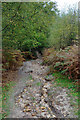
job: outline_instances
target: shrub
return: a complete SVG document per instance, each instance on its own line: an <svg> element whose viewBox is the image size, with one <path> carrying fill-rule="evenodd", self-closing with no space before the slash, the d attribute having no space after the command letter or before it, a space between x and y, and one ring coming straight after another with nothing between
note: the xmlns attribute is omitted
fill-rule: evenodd
<svg viewBox="0 0 80 120"><path fill-rule="evenodd" d="M33 52L26 51L25 52L21 52L24 58L24 59L28 60L29 59L35 59L36 57L31 53Z"/></svg>
<svg viewBox="0 0 80 120"><path fill-rule="evenodd" d="M44 48L43 55L43 64L46 64L51 65L53 62L54 61L56 60L56 55L57 53L54 48L46 48L45 50Z"/></svg>
<svg viewBox="0 0 80 120"><path fill-rule="evenodd" d="M42 63L48 63L46 64L51 65L52 64L51 68L53 65L54 70L59 71L61 71L61 73L66 75L70 78L68 79L78 79L79 77L79 69L78 54L78 46L74 45L73 46L69 46L63 50L57 51L55 51L55 50L51 48L52 49L46 49L43 53L43 60L44 62ZM51 51L49 53L49 50L53 50Z"/></svg>
<svg viewBox="0 0 80 120"><path fill-rule="evenodd" d="M23 55L21 55L21 51L19 50L7 50L5 51L4 49L2 58L3 68L8 70L10 70L8 69L15 70L17 69L17 67L21 66L23 61L24 61Z"/></svg>

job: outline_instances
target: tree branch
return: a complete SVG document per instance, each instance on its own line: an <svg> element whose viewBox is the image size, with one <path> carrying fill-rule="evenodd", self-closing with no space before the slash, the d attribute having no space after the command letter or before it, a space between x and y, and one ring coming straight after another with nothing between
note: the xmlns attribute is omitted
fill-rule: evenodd
<svg viewBox="0 0 80 120"><path fill-rule="evenodd" d="M17 15L17 11L18 11L21 5L21 2L20 5L18 7L14 16L12 16L11 20ZM8 23L0 32L6 29L9 25Z"/></svg>

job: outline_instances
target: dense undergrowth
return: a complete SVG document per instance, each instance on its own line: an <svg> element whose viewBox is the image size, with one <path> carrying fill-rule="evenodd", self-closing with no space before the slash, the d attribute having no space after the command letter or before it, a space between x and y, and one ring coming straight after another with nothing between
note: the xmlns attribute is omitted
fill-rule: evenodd
<svg viewBox="0 0 80 120"><path fill-rule="evenodd" d="M20 50L9 49L11 50L3 50L2 62L3 64L2 63L3 71L8 70L13 70L13 71L17 69L19 66L23 65L23 61L25 61L31 59L36 59L37 57L36 52L35 54L31 52L27 51L25 51L21 52Z"/></svg>
<svg viewBox="0 0 80 120"><path fill-rule="evenodd" d="M2 55L3 59L3 68L9 70L9 69L14 70L18 69L16 68L20 66L21 66L24 59L22 55L21 54L20 50L7 50L5 51L4 49L3 53L3 57Z"/></svg>
<svg viewBox="0 0 80 120"><path fill-rule="evenodd" d="M79 75L79 69L78 54L78 46L74 45L72 46L70 46L66 47L63 51L62 49L59 51L57 51L53 48L45 49L43 53L43 62L44 60L43 64L46 64L51 65L51 69L49 70L53 71L56 70L54 71L59 71L63 74L67 76L68 76L69 79L72 79L77 81L78 83Z"/></svg>

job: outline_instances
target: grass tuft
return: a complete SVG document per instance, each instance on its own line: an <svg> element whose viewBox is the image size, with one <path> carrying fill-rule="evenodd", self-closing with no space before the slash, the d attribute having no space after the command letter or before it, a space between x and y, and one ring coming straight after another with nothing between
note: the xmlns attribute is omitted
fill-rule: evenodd
<svg viewBox="0 0 80 120"><path fill-rule="evenodd" d="M3 111L2 118L4 118L8 116L10 112L9 107L10 109L10 105L9 100L11 93L12 95L13 89L11 89L15 86L16 82L12 81L8 82L10 83L6 83L6 85L2 87L2 105Z"/></svg>

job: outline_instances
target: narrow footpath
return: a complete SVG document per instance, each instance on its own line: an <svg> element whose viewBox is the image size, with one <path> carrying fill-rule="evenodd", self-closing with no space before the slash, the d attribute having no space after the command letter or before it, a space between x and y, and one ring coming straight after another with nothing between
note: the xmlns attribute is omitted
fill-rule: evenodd
<svg viewBox="0 0 80 120"><path fill-rule="evenodd" d="M19 80L17 84L14 89L14 91L11 96L9 102L11 103L10 110L10 116L9 114L8 118L66 118L70 118L76 117L72 111L70 111L74 109L70 106L69 99L71 98L67 97L67 89L59 88L55 89L56 88L52 86L52 80L54 83L54 77L51 75L50 75L47 77L46 78L47 74L45 74L49 71L49 67L47 66L41 65L42 61L42 59L35 59L37 60L33 60L25 62L24 61L24 65L20 68L18 73L19 75ZM55 100L56 100L63 103L61 104L56 104ZM54 96L54 92L50 95L51 91L55 91L55 94L58 96L56 97Z"/></svg>

